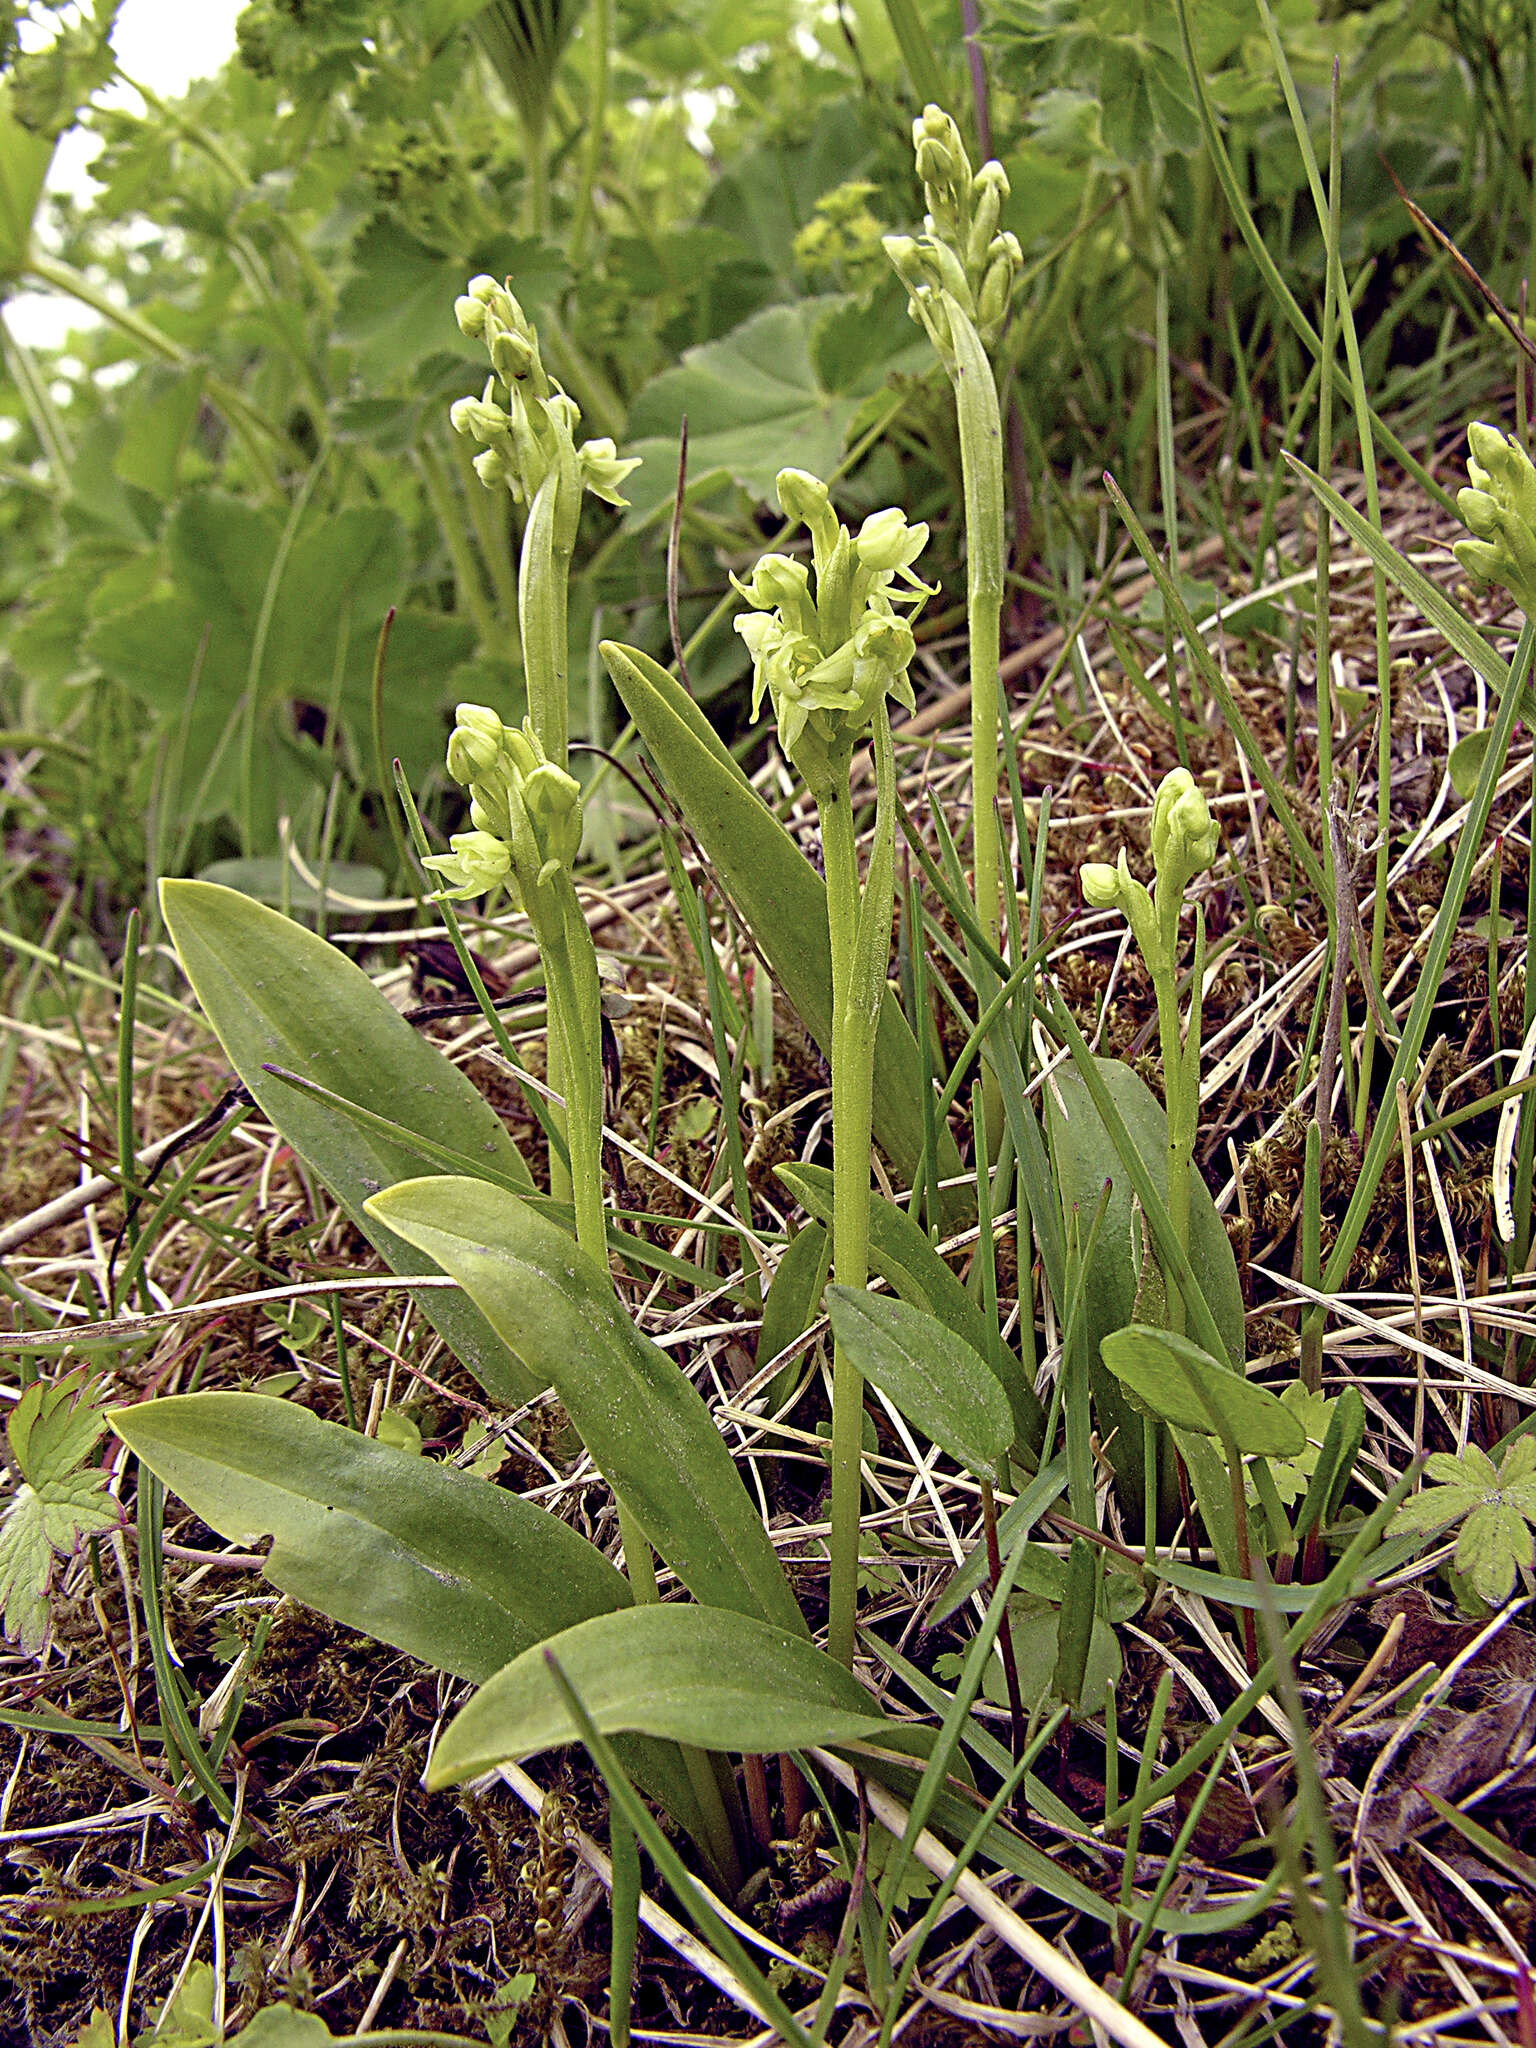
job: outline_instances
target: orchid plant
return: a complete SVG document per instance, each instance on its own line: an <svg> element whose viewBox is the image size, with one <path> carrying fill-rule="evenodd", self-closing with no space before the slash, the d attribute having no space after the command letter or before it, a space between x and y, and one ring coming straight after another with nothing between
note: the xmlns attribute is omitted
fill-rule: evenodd
<svg viewBox="0 0 1536 2048"><path fill-rule="evenodd" d="M915 649L910 617L932 592L911 569L929 536L926 524L910 525L896 508L872 514L854 537L836 518L825 483L803 471L787 469L776 480L781 509L810 530L812 565L782 554L767 554L738 589L752 608L734 622L754 661L754 716L769 696L782 746L816 803L824 858L832 973L832 1063L834 1160L833 1262L838 1286L862 1291L867 1279L875 1032L885 987L892 921L896 780L886 698L914 707L908 671ZM863 1380L841 1342L834 1350L829 1622L829 1649L845 1663L852 1663L857 1591ZM850 776L855 745L872 742L876 789L875 823L865 881L859 882Z"/></svg>
<svg viewBox="0 0 1536 2048"><path fill-rule="evenodd" d="M960 442L967 542L972 761L973 890L979 923L995 947L1001 927L1001 882L995 808L999 782L1000 624L1004 582L1003 434L995 377L989 356L1006 327L1023 260L1017 237L998 226L1010 185L1001 164L991 160L974 172L955 120L932 104L913 125L915 168L923 185L925 212L923 235L886 237L885 250L908 291L910 315L923 327L953 386Z"/></svg>

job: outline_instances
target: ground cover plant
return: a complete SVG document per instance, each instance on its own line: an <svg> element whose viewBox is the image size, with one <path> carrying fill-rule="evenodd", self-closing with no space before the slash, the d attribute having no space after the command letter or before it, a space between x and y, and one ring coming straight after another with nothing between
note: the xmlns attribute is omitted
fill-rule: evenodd
<svg viewBox="0 0 1536 2048"><path fill-rule="evenodd" d="M0 2031L18 2043L966 2039L1532 2041L1533 1529L1531 814L1536 528L1523 289L1535 236L1531 24L1493 11L1093 5L668 17L435 4L246 9L239 64L178 106L105 114L105 191L44 234L38 198L52 143L111 72L111 8L16 24L0 116L10 278L70 291L104 320L49 363L8 338L7 919L0 1715Z"/></svg>

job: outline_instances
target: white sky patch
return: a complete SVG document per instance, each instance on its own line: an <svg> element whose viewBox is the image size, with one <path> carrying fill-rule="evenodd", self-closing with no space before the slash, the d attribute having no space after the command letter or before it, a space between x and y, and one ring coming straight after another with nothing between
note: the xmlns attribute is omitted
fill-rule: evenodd
<svg viewBox="0 0 1536 2048"><path fill-rule="evenodd" d="M161 97L179 98L194 80L214 75L235 52L235 22L246 0L122 0L112 44L123 73ZM96 316L69 299L49 293L27 292L5 302L6 325L17 340L30 347L51 348L63 344L71 330L97 325ZM94 186L88 167L100 144L90 131L76 127L60 138L47 181L48 190L88 198ZM140 96L118 83L98 94L98 103L142 112Z"/></svg>

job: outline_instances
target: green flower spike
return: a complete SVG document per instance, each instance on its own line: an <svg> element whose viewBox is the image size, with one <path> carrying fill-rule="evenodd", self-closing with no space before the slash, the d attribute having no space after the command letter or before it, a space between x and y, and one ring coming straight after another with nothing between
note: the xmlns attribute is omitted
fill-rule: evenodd
<svg viewBox="0 0 1536 2048"><path fill-rule="evenodd" d="M1505 586L1528 617L1536 618L1536 466L1518 442L1491 425L1474 422L1469 428L1468 487L1458 492L1458 513L1475 538L1456 543L1452 550L1463 569L1476 580Z"/></svg>
<svg viewBox="0 0 1536 2048"><path fill-rule="evenodd" d="M455 301L455 314L462 333L485 344L494 371L479 400L462 398L449 409L453 430L480 441L484 451L473 464L487 488L507 487L518 501L532 504L545 477L564 455L575 457L575 481L612 506L627 505L620 488L639 460L618 458L612 438L600 437L575 448L574 435L580 423L579 406L549 378L542 362L536 330L512 292L492 278L483 274L471 280L467 292ZM495 383L499 379L508 392L508 409L494 402ZM575 504L564 515L574 542Z"/></svg>
<svg viewBox="0 0 1536 2048"><path fill-rule="evenodd" d="M456 899L478 894L503 881L526 905L557 873L570 871L579 852L582 824L580 787L573 777L549 761L530 725L508 729L488 707L460 705L448 749L448 771L470 790L472 832L453 836L450 854L429 856L424 864L444 877L446 894Z"/></svg>
<svg viewBox="0 0 1536 2048"><path fill-rule="evenodd" d="M1153 983L1158 1013L1168 1127L1168 1212L1178 1240L1187 1254L1189 1243L1189 1186L1198 1114L1204 927L1198 905L1187 1030L1181 1030L1178 1002L1179 923L1188 882L1216 861L1220 830L1189 770L1177 768L1165 777L1154 798L1151 841L1155 878L1152 892L1132 875L1123 849L1115 865L1094 861L1080 867L1079 880L1085 902L1097 909L1118 908L1128 921ZM1168 1285L1169 1326L1182 1334L1185 1310L1175 1287Z"/></svg>
<svg viewBox="0 0 1536 2048"><path fill-rule="evenodd" d="M786 516L799 519L811 530L815 589L804 563L773 553L760 559L748 581L732 580L753 610L734 621L754 664L753 716L758 715L764 695L770 697L783 748L815 796L844 782L854 746L867 730L878 704L889 694L910 711L916 705L907 671L915 651L914 635L896 605L915 608L934 592L914 575L911 565L928 541L926 524L910 525L895 507L869 516L855 539L836 518L825 483L803 471L785 470L778 478L778 496Z"/></svg>
<svg viewBox="0 0 1536 2048"><path fill-rule="evenodd" d="M947 294L975 327L983 347L990 350L1003 331L1022 264L1022 251L1014 234L999 230L1002 205L1011 187L1001 164L991 160L974 173L957 126L947 113L931 104L913 126L916 169L924 187L924 234L919 238L896 235L883 238L887 255L910 291L910 312L923 326L946 368L954 375L956 354L943 294Z"/></svg>

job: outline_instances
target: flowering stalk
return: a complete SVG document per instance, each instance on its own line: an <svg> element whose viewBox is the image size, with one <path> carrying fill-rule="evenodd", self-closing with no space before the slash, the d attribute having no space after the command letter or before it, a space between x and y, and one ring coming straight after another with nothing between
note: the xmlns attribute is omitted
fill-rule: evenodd
<svg viewBox="0 0 1536 2048"><path fill-rule="evenodd" d="M1215 862L1220 831L1189 771L1178 767L1163 779L1154 801L1151 840L1155 877L1153 892L1132 876L1123 849L1116 865L1094 862L1080 868L1080 883L1085 900L1096 909L1119 908L1127 918L1152 980L1158 1013L1167 1118L1167 1211L1179 1245L1187 1259L1190 1243L1190 1186L1198 1116L1204 939L1203 910L1196 904L1194 952L1187 1028L1181 1031L1177 994L1180 915L1188 882ZM1185 1304L1175 1280L1165 1275L1168 1327L1181 1335L1185 1328Z"/></svg>
<svg viewBox="0 0 1536 2048"><path fill-rule="evenodd" d="M734 622L754 658L754 717L766 690L771 697L781 743L816 802L824 856L832 978L833 1256L837 1284L861 1290L867 1282L874 1046L888 963L893 906L896 778L885 696L914 708L907 671L915 648L911 628L895 606L917 607L931 592L910 570L929 533L926 525L910 526L894 508L870 516L855 537L835 518L825 483L803 472L786 469L777 480L785 516L801 519L811 532L815 583L803 562L770 553L738 589L754 608ZM863 1380L840 1346L834 1348L828 1650L851 1665L854 1649L858 1563ZM854 745L871 737L876 778L876 819L867 876L860 888L849 779Z"/></svg>
<svg viewBox="0 0 1536 2048"><path fill-rule="evenodd" d="M443 877L445 896L459 900L504 884L529 920L545 972L550 1045L565 1081L567 1140L578 1243L602 1265L606 1265L601 1169L600 988L595 948L570 874L581 842L582 810L579 784L549 759L529 720L511 730L487 707L462 703L448 748L448 771L469 790L472 831L452 835L449 853L427 857L425 864Z"/></svg>
<svg viewBox="0 0 1536 2048"><path fill-rule="evenodd" d="M922 237L888 236L883 246L909 292L909 312L923 326L951 381L956 403L966 522L971 705L974 898L981 928L995 945L1001 929L1001 884L995 808L999 783L1000 622L1004 585L1004 505L1002 425L989 353L1003 334L1022 261L1018 239L997 227L1010 184L1000 164L988 161L974 174L959 131L951 116L930 104L913 128L915 159L927 209Z"/></svg>
<svg viewBox="0 0 1536 2048"><path fill-rule="evenodd" d="M549 377L542 362L537 332L508 287L485 275L475 277L454 305L461 332L484 343L492 369L480 398L461 398L449 411L452 426L482 446L472 466L488 489L504 488L528 508L519 557L518 619L528 710L528 731L544 762L563 774L568 766L568 586L584 490L617 507L625 504L620 487L638 461L619 459L609 437L575 443L581 409ZM557 970L544 959L550 987L549 1079L554 1089L568 1096L584 1088L566 1065L568 1047L583 1043L584 1023L573 1014L569 1023L558 1019ZM574 1194L560 1161L551 1158L551 1188L558 1195ZM595 1029L582 1058L598 1060ZM498 380L508 396L505 408L495 398Z"/></svg>

